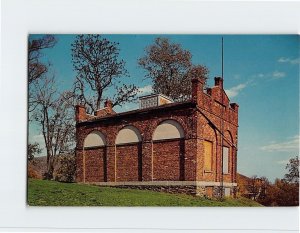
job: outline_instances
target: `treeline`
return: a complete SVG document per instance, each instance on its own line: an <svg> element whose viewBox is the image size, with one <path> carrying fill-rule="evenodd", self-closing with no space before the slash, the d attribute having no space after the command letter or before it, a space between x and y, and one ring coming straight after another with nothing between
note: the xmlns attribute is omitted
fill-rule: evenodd
<svg viewBox="0 0 300 233"><path fill-rule="evenodd" d="M291 158L286 166L287 172L283 179L276 179L274 183L272 183L265 177L260 177L254 176L250 178L239 175L238 180L238 191L239 195L249 198L258 202L263 205L268 206L299 206L299 159L297 155L295 158Z"/></svg>

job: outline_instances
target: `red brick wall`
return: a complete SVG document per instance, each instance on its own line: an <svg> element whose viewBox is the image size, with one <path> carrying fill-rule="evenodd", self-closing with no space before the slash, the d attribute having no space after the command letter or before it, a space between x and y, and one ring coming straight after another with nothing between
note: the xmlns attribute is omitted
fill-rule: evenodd
<svg viewBox="0 0 300 233"><path fill-rule="evenodd" d="M98 148L96 149L91 149L85 150L84 154L85 156L85 181L88 182L104 182L106 179L106 173L105 168L106 170L105 148Z"/></svg>
<svg viewBox="0 0 300 233"><path fill-rule="evenodd" d="M202 92L203 84L197 84L197 82L193 82L193 102L184 103L180 105L172 104L165 105L155 108L123 114L118 114L111 116L106 116L97 119L91 118L90 122L83 121L77 123L77 181L82 181L82 151L84 139L91 131L98 130L105 135L107 144L106 163L107 173L107 181L136 181L140 180L145 181L157 180L214 181L218 182L222 180L221 133L222 126L227 138L230 133L232 142L227 144L230 148L229 166L230 172L223 177L225 182L236 182L236 148L231 145L237 145L238 121L238 105L230 104L229 100L220 86L213 87L207 94ZM178 122L182 127L184 131L184 139L180 144L179 141L152 142L152 136L157 126L162 122L169 119L172 119ZM136 127L140 132L142 139L139 155L137 147L132 146L115 146L115 142L117 134L123 127L129 125ZM204 163L203 156L204 151L203 146L203 140L208 140L213 142L213 168L211 173L204 173L203 167Z"/></svg>
<svg viewBox="0 0 300 233"><path fill-rule="evenodd" d="M75 157L76 161L76 182L83 182L83 154L82 156L83 152L84 151L77 149L76 150L76 159Z"/></svg>
<svg viewBox="0 0 300 233"><path fill-rule="evenodd" d="M117 177L116 181L118 182L125 181L137 181L141 180L141 149L141 145L139 144L131 144L129 145L120 145L116 146L116 157Z"/></svg>
<svg viewBox="0 0 300 233"><path fill-rule="evenodd" d="M158 181L165 181L163 180L176 181L183 180L184 171L183 162L184 161L181 157L181 152L183 149L181 140L173 140L169 141L161 141L153 143L153 180Z"/></svg>

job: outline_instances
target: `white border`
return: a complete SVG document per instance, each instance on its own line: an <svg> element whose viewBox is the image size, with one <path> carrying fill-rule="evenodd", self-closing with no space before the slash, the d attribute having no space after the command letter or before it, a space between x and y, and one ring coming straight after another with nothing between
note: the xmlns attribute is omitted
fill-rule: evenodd
<svg viewBox="0 0 300 233"><path fill-rule="evenodd" d="M26 151L26 45L28 33L150 33L184 33L217 34L264 33L299 34L300 28L300 6L299 2L214 2L205 2L189 0L153 0L149 1L137 0L109 0L105 1L95 0L29 0L25 1L9 0L2 0L1 42L2 50L1 58L2 70L0 82L0 195L0 229L13 230L32 230L97 229L101 228L103 232L119 231L126 232L138 232L142 229L148 228L147 232L160 232L167 229L181 229L185 232L196 230L206 232L210 229L221 229L208 232L218 232L222 229L232 229L224 232L241 232L245 231L260 232L264 229L283 230L280 232L297 231L299 224L299 208L293 208L117 208L35 208L26 206L26 159L25 155Z"/></svg>

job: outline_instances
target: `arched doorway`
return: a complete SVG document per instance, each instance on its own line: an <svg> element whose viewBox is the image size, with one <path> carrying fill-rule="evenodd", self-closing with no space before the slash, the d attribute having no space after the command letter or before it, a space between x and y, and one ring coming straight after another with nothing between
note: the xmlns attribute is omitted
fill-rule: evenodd
<svg viewBox="0 0 300 233"><path fill-rule="evenodd" d="M158 125L153 134L152 141L153 139L153 180L162 181L166 180L171 181L175 181L184 180L184 131L181 125L177 121L171 120L165 120Z"/></svg>
<svg viewBox="0 0 300 233"><path fill-rule="evenodd" d="M101 132L97 131L92 131L92 132L88 134L84 141L84 181L87 182L104 182L107 180L106 175L106 142L105 137Z"/></svg>
<svg viewBox="0 0 300 233"><path fill-rule="evenodd" d="M129 181L142 181L142 162L141 143L142 139L141 135L139 131L136 127L132 126L126 126L120 130L116 138L116 181L120 182Z"/></svg>

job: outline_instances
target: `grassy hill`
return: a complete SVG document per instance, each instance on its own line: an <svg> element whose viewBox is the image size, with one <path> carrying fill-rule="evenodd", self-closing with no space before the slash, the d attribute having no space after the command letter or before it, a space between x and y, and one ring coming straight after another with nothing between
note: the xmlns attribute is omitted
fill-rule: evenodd
<svg viewBox="0 0 300 233"><path fill-rule="evenodd" d="M109 187L99 187L90 185L71 183L61 183L54 181L50 181L33 179L29 179L28 184L28 204L31 206L262 206L259 204L251 200L244 198L233 199L231 198L225 199L224 201L210 200L204 198L181 194L171 194L142 190L124 189Z"/></svg>

